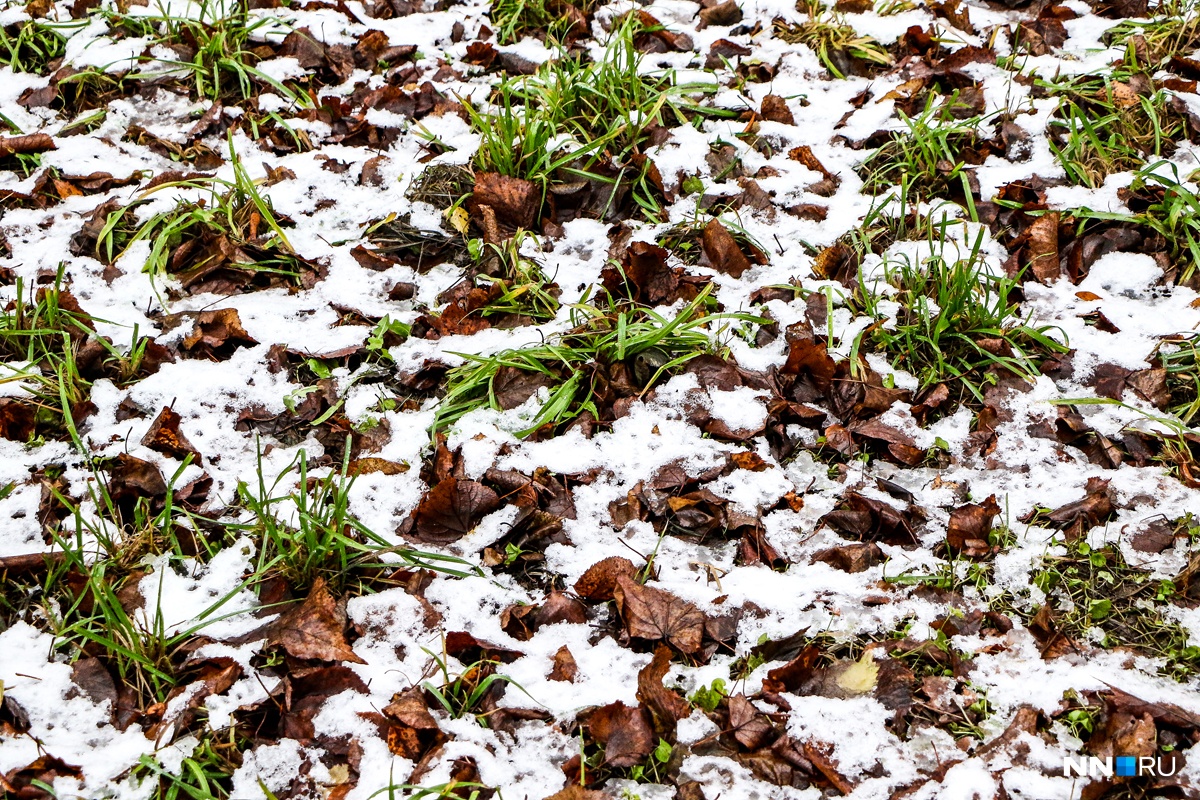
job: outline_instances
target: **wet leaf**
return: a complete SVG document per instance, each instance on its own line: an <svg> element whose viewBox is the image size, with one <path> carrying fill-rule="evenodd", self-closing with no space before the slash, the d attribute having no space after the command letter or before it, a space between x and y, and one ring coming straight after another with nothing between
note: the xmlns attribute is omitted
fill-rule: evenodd
<svg viewBox="0 0 1200 800"><path fill-rule="evenodd" d="M573 587L577 595L590 602L606 602L614 599L614 591L619 577L623 576L632 578L637 572L636 567L629 559L618 556L612 556L599 561L588 568L576 582Z"/></svg>
<svg viewBox="0 0 1200 800"><path fill-rule="evenodd" d="M685 653L696 653L700 648L706 618L705 614L689 602L666 591L641 585L627 575L618 575L613 593L620 613L630 636L653 641L666 641Z"/></svg>
<svg viewBox="0 0 1200 800"><path fill-rule="evenodd" d="M734 278L740 278L745 271L751 267L751 263L742 252L736 241L726 228L715 217L705 226L702 237L702 245L704 256L702 263Z"/></svg>
<svg viewBox="0 0 1200 800"><path fill-rule="evenodd" d="M567 682L574 682L578 672L578 666L572 654L567 645L562 645L556 652L553 658L553 665L548 677L549 680Z"/></svg>
<svg viewBox="0 0 1200 800"><path fill-rule="evenodd" d="M758 710L744 694L739 693L730 697L728 702L729 716L729 726L734 737L738 743L749 751L758 750L773 733L773 727L765 714Z"/></svg>
<svg viewBox="0 0 1200 800"><path fill-rule="evenodd" d="M532 229L539 206L541 193L535 183L519 178L505 176L495 173L475 173L474 190L468 203L473 219L483 213L481 209L486 206L491 209L499 223L514 228Z"/></svg>
<svg viewBox="0 0 1200 800"><path fill-rule="evenodd" d="M1000 511L994 494L978 504L968 504L955 509L951 513L947 529L947 545L951 552L958 553L971 558L982 558L991 552L989 538L992 528L993 521Z"/></svg>
<svg viewBox="0 0 1200 800"><path fill-rule="evenodd" d="M447 478L436 485L423 498L415 511L414 526L409 538L425 543L446 544L456 541L472 531L481 518L501 507L499 497L492 489L474 481Z"/></svg>
<svg viewBox="0 0 1200 800"><path fill-rule="evenodd" d="M648 712L639 706L634 708L619 701L596 709L588 714L586 725L593 738L604 746L604 765L617 768L636 766L649 756L656 744Z"/></svg>
<svg viewBox="0 0 1200 800"><path fill-rule="evenodd" d="M164 407L155 419L141 441L142 445L181 461L188 455L192 455L192 463L198 465L204 463L201 455L180 430L181 417L169 407Z"/></svg>
<svg viewBox="0 0 1200 800"><path fill-rule="evenodd" d="M196 316L193 329L181 342L181 349L195 357L219 361L228 360L239 347L258 345L257 341L246 332L236 309L227 308L200 312Z"/></svg>
<svg viewBox="0 0 1200 800"><path fill-rule="evenodd" d="M330 662L340 662L367 663L353 652L345 637L346 617L344 607L333 598L323 578L317 578L307 598L299 605L284 613L268 627L266 647L278 647L294 658Z"/></svg>
<svg viewBox="0 0 1200 800"><path fill-rule="evenodd" d="M637 698L650 713L655 733L669 741L674 741L677 722L691 715L691 706L682 696L663 686L662 680L670 668L671 652L665 645L659 645L656 649L651 663L641 669L638 674Z"/></svg>

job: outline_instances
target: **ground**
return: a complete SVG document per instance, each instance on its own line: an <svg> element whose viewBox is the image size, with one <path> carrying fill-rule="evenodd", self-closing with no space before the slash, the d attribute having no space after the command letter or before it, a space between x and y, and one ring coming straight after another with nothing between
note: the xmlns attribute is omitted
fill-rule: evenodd
<svg viewBox="0 0 1200 800"><path fill-rule="evenodd" d="M377 0L224 3L32 0L0 9L0 791L17 798L782 798L1198 798L1200 790L1200 429L1200 197L1199 11L1189 2L815 1Z"/></svg>

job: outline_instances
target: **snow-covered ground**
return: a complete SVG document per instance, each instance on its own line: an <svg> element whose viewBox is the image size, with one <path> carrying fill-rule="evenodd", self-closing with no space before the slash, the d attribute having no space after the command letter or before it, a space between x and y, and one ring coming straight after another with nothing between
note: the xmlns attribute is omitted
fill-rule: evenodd
<svg viewBox="0 0 1200 800"><path fill-rule="evenodd" d="M110 100L91 130L63 131L74 115L27 100L51 78L0 68L0 111L13 134L49 133L55 146L25 178L7 159L0 174L2 302L60 283L119 350L146 335L174 356L132 383L95 376L77 437L0 439L0 559L58 550L51 532L78 543L89 562L135 547L136 557L113 568L131 624L186 646L172 654L175 686L157 707L139 706L105 648L61 630L71 595L36 589L52 567L8 571L0 656L0 786L16 797L148 798L186 780L218 742L239 741L218 796L366 798L458 781L519 798L1029 798L1199 796L1200 655L1181 649L1177 666L1093 629L1083 638L1056 636L1033 618L1047 597L1034 574L1083 542L1159 582L1185 575L1161 615L1200 648L1200 599L1185 570L1196 563L1200 483L1143 452L1165 413L1136 387L1161 339L1200 328L1200 295L1170 280L1150 247L1124 246L1090 260L1084 274L1025 280L1018 314L1072 350L1031 383L1005 377L976 400L929 410L919 380L873 352L808 396L798 384L820 368L785 369L804 335L845 365L871 319L852 312L847 285L814 272L815 260L878 205L856 170L886 131L904 129L896 105L940 77L971 94L988 127L1008 112L1018 155L996 148L971 170L981 206L1014 181L1032 184L1047 209L1124 213L1128 171L1094 189L1070 185L1045 133L1058 102L1028 79L1107 71L1125 51L1102 40L1116 23L1079 0L1014 8L977 1L845 14L845 22L892 50L896 63L863 76L833 77L811 48L772 36L774 21L803 22L807 14L780 0L746 0L731 24L703 24L692 0L602 6L576 45L598 59L613 19L636 8L692 43L643 56L642 67L721 85L702 102L741 115L670 128L648 148L668 198L661 221L576 219L553 222L523 249L560 288L558 316L537 324L437 333L426 322L464 274L454 263L413 266L363 257L367 226L392 215L424 228L454 229L442 211L408 196L426 168L470 163L480 139L457 103L485 103L505 64L531 65L556 55L534 36L505 46L487 70L472 45L494 40L486 3L428 3L406 16L375 18L359 0L316 1L250 12L279 21L256 31L268 43L299 27L330 49L305 68L306 53L273 57L258 67L277 82L322 71L322 98L342 98L342 118L302 111L270 90L256 102L308 136L310 149L252 138L234 101L217 109L164 81ZM597 424L520 438L549 395L545 387L511 409L475 408L431 439L439 392L412 389L418 370L541 343L574 327L570 305L595 295L609 260L699 215L720 196L737 201L721 218L759 243L767 258L736 275L718 265L685 266L723 310L770 317L775 336L715 323L708 330L736 371L710 358L680 368ZM291 248L320 269L303 285L182 288L172 277L144 273L152 242L138 241L110 265L74 243L96 208L113 199L143 220L208 192L172 186L145 195L149 181L173 169L236 180L230 145L280 216ZM465 576L409 569L392 553L363 590L358 577L303 591L258 583L265 544L244 496L297 492L301 450L318 480L341 466L346 435L355 437L348 511L384 545L456 556ZM108 1L73 24L69 2L38 10L69 36L64 63L108 69L168 70L177 54L104 23ZM100 478L162 509L162 494L118 471L133 465L186 492L174 516L206 543L184 555L140 540L126 499L124 532L96 505ZM1062 757L1172 754L1184 757L1171 778L1116 781L1065 776ZM466 714L449 714L422 685L441 687L482 659L506 679ZM998 545L971 558L946 545L953 514L994 498ZM978 222L951 225L946 246L967 251L979 238L985 273L1016 265L986 206ZM418 113L370 105L367 92L390 85L409 95L428 81L441 105ZM929 241L902 241L864 260L859 281L881 280L885 263L928 257ZM421 329L367 364L360 352L382 318ZM385 67L346 56L373 31L390 47L415 46ZM171 449L153 435L169 408L188 447ZM1169 154L1182 177L1200 166L1190 141ZM1194 116L1200 101L1177 75L1167 92ZM818 192L799 147L838 180ZM33 383L4 376L0 396L27 401ZM925 29L941 43L923 57L902 40ZM931 197L924 210L967 219L967 210ZM705 57L732 42L750 52L713 65ZM1013 44L1036 27L1047 41L1031 53ZM657 310L669 319L690 299L676 292ZM54 502L50 486L81 507L78 521ZM452 512L433 510L433 486L451 495ZM993 48L951 69L954 51ZM29 12L11 4L0 23L17 25ZM290 499L274 505L284 521L298 518ZM727 697L695 698L720 679ZM304 369L304 358L323 359L328 376ZM347 71L330 79L336 45ZM36 185L47 169L65 186Z"/></svg>

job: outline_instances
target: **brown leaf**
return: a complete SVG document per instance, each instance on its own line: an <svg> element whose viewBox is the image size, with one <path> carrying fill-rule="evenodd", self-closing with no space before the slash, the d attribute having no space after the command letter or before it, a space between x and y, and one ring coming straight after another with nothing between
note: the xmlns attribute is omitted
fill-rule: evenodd
<svg viewBox="0 0 1200 800"><path fill-rule="evenodd" d="M31 800L51 797L46 792L34 785L32 781L38 781L44 784L53 785L57 777L68 777L79 780L83 777L80 768L69 764L56 757L47 754L39 756L36 760L24 767L11 770L0 778L0 788L5 789L5 797L15 800Z"/></svg>
<svg viewBox="0 0 1200 800"><path fill-rule="evenodd" d="M740 693L730 697L728 702L729 710L729 725L732 733L737 742L749 751L757 750L765 743L773 731L772 725L766 715L759 711L744 694Z"/></svg>
<svg viewBox="0 0 1200 800"><path fill-rule="evenodd" d="M553 667L547 679L554 681L574 682L578 672L577 664L567 645L562 645L555 654L553 658Z"/></svg>
<svg viewBox="0 0 1200 800"><path fill-rule="evenodd" d="M726 26L735 25L743 19L743 11L735 0L723 0L723 2L716 2L701 9L699 14L704 26Z"/></svg>
<svg viewBox="0 0 1200 800"><path fill-rule="evenodd" d="M391 703L383 708L383 714L392 720L418 730L438 730L439 726L431 713L425 700L423 691L419 687L413 686L393 696Z"/></svg>
<svg viewBox="0 0 1200 800"><path fill-rule="evenodd" d="M156 498L165 496L167 492L167 485L157 466L149 462L121 452L117 457L110 471L110 493L114 501L135 500L142 498Z"/></svg>
<svg viewBox="0 0 1200 800"><path fill-rule="evenodd" d="M636 301L653 305L674 300L679 290L679 276L666 264L669 253L666 249L646 242L636 241L630 244L621 257L619 270L611 266L602 269L601 278L606 289L612 293L627 296Z"/></svg>
<svg viewBox="0 0 1200 800"><path fill-rule="evenodd" d="M651 714L655 734L674 742L677 723L691 714L691 706L685 699L675 692L663 686L662 681L670 667L671 653L668 647L660 644L656 649L651 663L640 670L638 674L637 698Z"/></svg>
<svg viewBox="0 0 1200 800"><path fill-rule="evenodd" d="M1135 371L1127 377L1126 382L1140 397L1162 410L1166 410L1171 400L1171 394L1167 385L1167 370L1160 368L1154 368Z"/></svg>
<svg viewBox="0 0 1200 800"><path fill-rule="evenodd" d="M829 564L835 568L850 573L856 573L861 572L883 561L885 557L881 548L875 542L868 542L845 545L831 548L820 551L813 555L813 561Z"/></svg>
<svg viewBox="0 0 1200 800"><path fill-rule="evenodd" d="M217 361L227 360L238 347L258 345L257 341L246 332L241 323L237 309L228 308L200 312L196 317L192 332L182 340L181 349L199 358L207 358Z"/></svg>
<svg viewBox="0 0 1200 800"><path fill-rule="evenodd" d="M294 658L330 662L346 661L356 663L366 663L352 651L345 637L346 617L344 607L335 600L327 588L324 579L318 578L303 603L287 611L269 625L265 647L278 647Z"/></svg>
<svg viewBox="0 0 1200 800"><path fill-rule="evenodd" d="M773 94L767 94L761 102L760 113L763 119L788 125L796 125L795 120L784 98Z"/></svg>
<svg viewBox="0 0 1200 800"><path fill-rule="evenodd" d="M202 464L203 460L201 455L180 430L181 417L169 407L164 407L141 440L142 445L176 459L183 460L186 456L191 455L193 464Z"/></svg>
<svg viewBox="0 0 1200 800"><path fill-rule="evenodd" d="M821 655L820 649L816 645L810 644L804 647L793 659L780 667L769 670L767 679L763 683L764 691L776 693L785 692L795 692L814 678L816 666Z"/></svg>
<svg viewBox="0 0 1200 800"><path fill-rule="evenodd" d="M630 636L655 641L666 641L685 653L694 653L699 650L704 632L705 614L692 604L668 592L639 584L628 575L618 575L613 593L620 613Z"/></svg>
<svg viewBox="0 0 1200 800"><path fill-rule="evenodd" d="M0 437L22 443L28 442L33 436L36 428L36 409L31 405L7 398L0 398Z"/></svg>
<svg viewBox="0 0 1200 800"><path fill-rule="evenodd" d="M510 410L523 404L541 388L551 388L554 384L553 378L543 373L505 366L496 371L492 386L498 406L504 410Z"/></svg>
<svg viewBox="0 0 1200 800"><path fill-rule="evenodd" d="M1042 283L1049 283L1057 279L1060 274L1058 243L1058 234L1059 216L1058 212L1048 212L1033 221L1028 231L1027 255L1029 266L1035 278Z"/></svg>
<svg viewBox="0 0 1200 800"><path fill-rule="evenodd" d="M545 800L613 800L613 796L603 791L587 789L577 783L574 783L545 798Z"/></svg>
<svg viewBox="0 0 1200 800"><path fill-rule="evenodd" d="M528 229L532 228L540 203L540 192L535 184L523 179L501 175L496 173L475 173L474 190L468 204L473 217L478 215L482 206L490 207L495 214L497 221L510 227Z"/></svg>
<svg viewBox="0 0 1200 800"><path fill-rule="evenodd" d="M13 155L22 154L37 154L57 149L56 145L51 136L45 133L37 133L11 137L0 138L0 158L6 158Z"/></svg>
<svg viewBox="0 0 1200 800"><path fill-rule="evenodd" d="M395 475L407 473L410 468L408 464L400 463L377 457L364 457L357 459L352 459L347 466L347 473L352 476L376 473L386 475Z"/></svg>
<svg viewBox="0 0 1200 800"><path fill-rule="evenodd" d="M751 263L742 252L735 239L718 219L714 218L705 226L702 236L702 247L705 258L702 263L734 278L740 278L745 271L751 267Z"/></svg>
<svg viewBox="0 0 1200 800"><path fill-rule="evenodd" d="M857 492L849 492L837 508L821 518L823 522L843 534L856 537L862 541L881 541L892 544L915 544L917 539L912 529L914 512L911 506L902 512L886 502L865 496Z"/></svg>
<svg viewBox="0 0 1200 800"><path fill-rule="evenodd" d="M593 738L603 745L605 753L604 765L615 768L631 767L640 763L654 750L655 743L648 712L639 706L631 707L621 702L616 702L596 709L587 716L587 727Z"/></svg>
<svg viewBox="0 0 1200 800"><path fill-rule="evenodd" d="M475 481L447 478L436 485L422 499L415 512L413 532L409 538L426 543L445 544L454 542L471 531L481 518L499 508L501 503L495 491Z"/></svg>
<svg viewBox="0 0 1200 800"><path fill-rule="evenodd" d="M1057 529L1067 531L1068 539L1073 539L1083 535L1090 528L1108 520L1115 511L1108 489L1109 480L1094 477L1088 479L1086 486L1086 496L1080 500L1066 504L1050 512L1047 517Z"/></svg>
<svg viewBox="0 0 1200 800"><path fill-rule="evenodd" d="M1000 509L993 494L979 504L968 504L955 509L951 513L947 529L947 545L951 552L962 554L970 558L980 558L990 553L991 547L988 540L994 518L999 514Z"/></svg>
<svg viewBox="0 0 1200 800"><path fill-rule="evenodd" d="M780 371L784 374L810 376L816 387L822 392L827 391L836 372L836 364L829 354L826 344L814 338L797 338L790 341L788 359Z"/></svg>
<svg viewBox="0 0 1200 800"><path fill-rule="evenodd" d="M632 578L638 570L629 559L618 556L611 556L594 564L585 571L573 586L574 590L582 599L592 602L606 602L612 600L618 577L624 576Z"/></svg>
<svg viewBox="0 0 1200 800"><path fill-rule="evenodd" d="M751 451L740 451L730 456L730 461L736 468L754 472L760 472L769 468L769 464L759 455L755 452Z"/></svg>

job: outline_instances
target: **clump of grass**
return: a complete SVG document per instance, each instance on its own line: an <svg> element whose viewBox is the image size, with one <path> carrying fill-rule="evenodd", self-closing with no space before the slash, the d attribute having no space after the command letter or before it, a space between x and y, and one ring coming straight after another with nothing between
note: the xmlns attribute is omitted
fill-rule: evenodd
<svg viewBox="0 0 1200 800"><path fill-rule="evenodd" d="M597 4L592 0L579 0L573 3L566 0L493 0L489 15L496 30L497 41L501 44L510 44L534 32L545 31L549 39L561 40L574 29L585 26L586 17L591 14Z"/></svg>
<svg viewBox="0 0 1200 800"><path fill-rule="evenodd" d="M1092 547L1083 540L1067 544L1064 555L1045 555L1033 574L1032 583L1045 594L1053 614L1053 624L1061 635L1075 641L1092 642L1105 649L1121 648L1164 661L1163 673L1177 680L1184 680L1200 671L1200 647L1189 646L1187 629L1169 617L1166 611L1174 602L1179 590L1171 580L1154 578L1126 562L1117 546Z"/></svg>
<svg viewBox="0 0 1200 800"><path fill-rule="evenodd" d="M716 83L678 83L672 70L648 73L641 69L642 57L632 42L642 23L632 14L614 32L601 58L591 61L565 53L545 64L534 75L503 82L496 91L491 112L468 106L472 126L482 137L474 164L476 170L529 180L541 187L543 199L551 184L590 181L611 185L610 204L617 188L629 184L634 202L654 217L661 211L648 160L639 158L655 128L677 126L701 115L734 116L732 112L703 108L689 95L715 92ZM606 207L599 216L605 217L611 209Z"/></svg>
<svg viewBox="0 0 1200 800"><path fill-rule="evenodd" d="M1194 0L1165 0L1156 6L1157 16L1148 20L1124 20L1104 33L1105 44L1126 47L1126 55L1124 61L1128 64L1137 64L1145 59L1145 66L1154 69L1176 56L1189 57L1200 45L1200 10Z"/></svg>
<svg viewBox="0 0 1200 800"><path fill-rule="evenodd" d="M952 117L947 111L955 105L956 97L952 96L943 103L931 95L921 113L914 118L898 112L907 130L899 132L862 162L857 171L864 181L864 190L876 195L902 184L921 198L944 197L947 193L959 190L968 198L972 193L965 168L970 162L978 163L982 154L970 152L980 141L979 128L982 118L978 116L960 120Z"/></svg>
<svg viewBox="0 0 1200 800"><path fill-rule="evenodd" d="M259 69L258 62L275 56L272 48L255 41L279 22L269 17L251 15L248 0L237 0L233 3L202 2L195 17L184 17L167 14L114 19L110 25L130 27L140 35L152 36L158 44L174 49L180 58L162 61L169 67L166 76L182 76L198 99L236 102L254 97L263 86L272 89L287 101L306 108L312 105L311 99L302 91L290 87ZM144 72L132 77L155 78L164 75Z"/></svg>
<svg viewBox="0 0 1200 800"><path fill-rule="evenodd" d="M863 72L859 64L869 67L887 67L894 61L885 47L872 37L859 34L836 9L817 0L802 0L797 5L797 9L808 13L809 20L794 25L777 19L774 23L774 35L785 42L804 44L815 52L823 65L838 79Z"/></svg>
<svg viewBox="0 0 1200 800"><path fill-rule="evenodd" d="M483 356L464 354L468 361L447 373L447 392L438 408L432 432L441 431L471 411L483 407L499 409L495 383L499 372L506 368L543 376L553 388L528 428L516 433L523 438L544 425L561 425L588 411L597 421L605 416L597 404L603 393L604 373L611 364L635 360L642 354L652 354L654 366L644 384L648 388L665 375L714 347L710 327L721 320L764 321L744 314L707 314L701 312L708 300L708 287L671 320L650 310L601 310L583 303L572 308L574 328L540 345Z"/></svg>
<svg viewBox="0 0 1200 800"><path fill-rule="evenodd" d="M231 725L228 729L220 731L202 730L195 734L199 740L191 754L180 762L178 773L171 772L151 755L142 756L134 772L135 777L158 778L158 790L154 796L158 800L225 800L231 796L233 785L232 776L243 764L243 753L255 744L237 725Z"/></svg>
<svg viewBox="0 0 1200 800"><path fill-rule="evenodd" d="M496 671L499 661L483 659L466 666L460 674L451 677L447 657L437 655L426 650L433 658L438 671L442 674L443 681L439 687L424 681L422 689L453 718L457 719L469 715L486 728L488 711L484 708L489 694L493 694L506 684L511 684L525 691L511 677Z"/></svg>
<svg viewBox="0 0 1200 800"><path fill-rule="evenodd" d="M209 192L208 198L197 201L185 200L139 224L134 221L133 212L141 203L130 204L111 213L98 238L97 247L101 260L112 262L140 240L150 242L150 251L142 270L154 276L173 276L186 289L202 282L216 271L225 267L298 284L312 267L295 253L282 227L289 222L274 210L270 200L249 175L233 148L230 141L230 151L234 176L232 181L205 176L164 183L146 193L175 189L197 189Z"/></svg>
<svg viewBox="0 0 1200 800"><path fill-rule="evenodd" d="M476 282L489 286L496 296L481 311L481 315L490 322L501 318L516 318L536 322L548 322L556 317L560 308L558 286L545 275L541 264L521 253L522 244L529 239L536 245L537 239L531 232L519 231L516 235L499 244L484 244L477 240L470 240L471 248L477 252L476 260L479 266Z"/></svg>
<svg viewBox="0 0 1200 800"><path fill-rule="evenodd" d="M307 455L302 449L293 462L269 484L264 474L260 454L256 483L239 482L237 490L238 505L245 511L246 520L224 524L229 533L249 536L259 542L255 578L260 581L271 576L282 577L293 591L306 591L320 577L335 591L357 580L359 591L369 590L375 572L400 566L417 567L460 577L473 572L472 566L462 559L393 545L366 526L349 511L349 493L355 479L349 476L350 446L346 447L342 469L317 478L310 476ZM291 489L293 474L297 481Z"/></svg>
<svg viewBox="0 0 1200 800"><path fill-rule="evenodd" d="M1059 96L1060 105L1050 124L1049 145L1072 183L1097 188L1110 175L1142 168L1149 159L1171 156L1179 140L1189 139L1195 134L1185 116L1171 106L1169 93L1161 89L1148 94L1135 94L1129 84L1121 82L1112 75L1092 75L1077 76L1067 81L1040 84L1052 94Z"/></svg>
<svg viewBox="0 0 1200 800"><path fill-rule="evenodd" d="M67 38L60 33L57 26L31 21L0 27L0 66L9 66L14 72L45 73L50 63L64 56Z"/></svg>
<svg viewBox="0 0 1200 800"><path fill-rule="evenodd" d="M1159 345L1153 357L1154 361L1167 372L1167 387L1171 398L1168 410L1188 426L1200 411L1200 335L1193 334L1166 341Z"/></svg>
<svg viewBox="0 0 1200 800"><path fill-rule="evenodd" d="M34 298L27 298L24 283L18 279L12 308L0 316L0 359L19 362L20 366L0 365L0 383L23 383L27 394L15 396L18 401L27 402L32 409L31 427L35 437L70 438L82 450L73 417L90 395L91 379L98 375L108 377L121 386L135 381L141 371L149 339L139 337L135 329L130 350L123 352L107 339L96 334L93 319L82 311L62 288L62 265L54 284L39 290ZM85 355L88 362L81 367L80 356Z"/></svg>
<svg viewBox="0 0 1200 800"><path fill-rule="evenodd" d="M983 234L981 230L967 255L946 257L946 240L931 241L932 254L918 263L910 258L883 261L883 282L868 283L861 276L851 304L878 321L860 335L854 346L886 353L896 368L907 370L919 379L923 388L942 382L956 383L977 400L983 401L982 385L995 380L995 371L1007 371L1033 381L1038 374L1039 355L1065 351L1065 346L1048 337L1049 327L1033 327L1019 317L1012 296L1018 280L989 273L980 256ZM892 325L886 327L882 301L889 298L898 304Z"/></svg>

